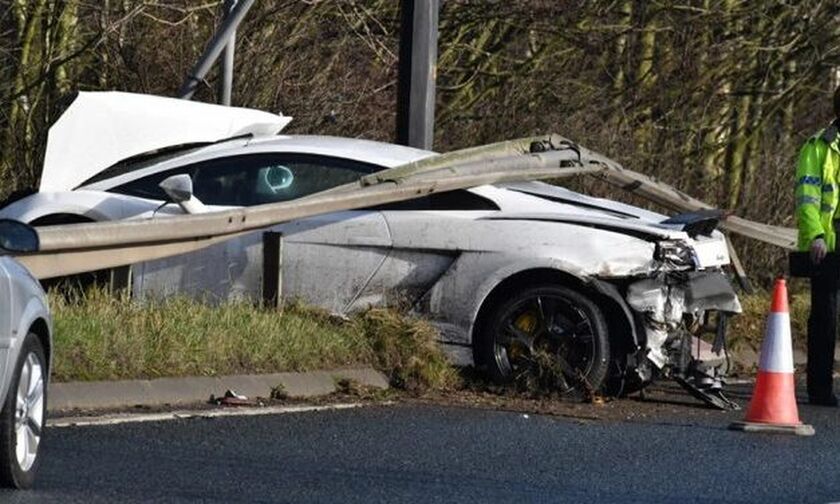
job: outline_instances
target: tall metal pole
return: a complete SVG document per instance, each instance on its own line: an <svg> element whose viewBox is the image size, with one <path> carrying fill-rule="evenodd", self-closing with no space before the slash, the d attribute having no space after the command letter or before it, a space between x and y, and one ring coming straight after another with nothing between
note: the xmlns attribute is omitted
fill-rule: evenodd
<svg viewBox="0 0 840 504"><path fill-rule="evenodd" d="M397 115L397 143L424 149L431 149L433 144L434 126L435 92L439 6L439 0L402 0Z"/></svg>
<svg viewBox="0 0 840 504"><path fill-rule="evenodd" d="M178 91L178 97L185 99L191 99L196 90L198 85L207 75L212 66L216 61L248 11L253 5L256 0L238 0L236 5L228 16L219 27L200 58Z"/></svg>
<svg viewBox="0 0 840 504"><path fill-rule="evenodd" d="M235 53L236 35L235 29L231 34L224 49L220 63L217 93L217 98L219 103L226 106L230 106L232 102L232 97L233 77ZM225 0L223 7L223 19L227 19L231 14L237 3L237 0Z"/></svg>

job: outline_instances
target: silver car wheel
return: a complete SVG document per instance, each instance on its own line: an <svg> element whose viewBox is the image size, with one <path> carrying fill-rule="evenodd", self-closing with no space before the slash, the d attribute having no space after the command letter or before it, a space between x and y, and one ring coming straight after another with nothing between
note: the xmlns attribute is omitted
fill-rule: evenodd
<svg viewBox="0 0 840 504"><path fill-rule="evenodd" d="M30 352L27 356L21 369L16 401L14 431L15 429L15 450L17 461L21 470L27 472L32 468L37 457L43 427L45 394L43 366L36 352Z"/></svg>

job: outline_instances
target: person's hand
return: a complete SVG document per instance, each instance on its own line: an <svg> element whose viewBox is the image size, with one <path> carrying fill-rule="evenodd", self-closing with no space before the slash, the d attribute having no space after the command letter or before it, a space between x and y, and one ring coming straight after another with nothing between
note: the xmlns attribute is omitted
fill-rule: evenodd
<svg viewBox="0 0 840 504"><path fill-rule="evenodd" d="M827 246L823 238L818 238L813 240L810 247L810 257L813 264L819 265L825 257L827 253Z"/></svg>

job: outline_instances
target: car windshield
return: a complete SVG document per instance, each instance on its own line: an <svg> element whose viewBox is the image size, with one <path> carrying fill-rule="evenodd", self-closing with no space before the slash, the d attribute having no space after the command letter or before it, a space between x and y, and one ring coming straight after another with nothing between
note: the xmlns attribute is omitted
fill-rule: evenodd
<svg viewBox="0 0 840 504"><path fill-rule="evenodd" d="M125 159L100 172L82 183L79 187L81 187L132 172L194 152L210 144L208 143L199 143L168 147L168 148L142 154Z"/></svg>
<svg viewBox="0 0 840 504"><path fill-rule="evenodd" d="M192 153L210 145L218 144L238 139L251 137L251 134L227 138L212 142L199 142L175 145L136 155L122 160L100 172L85 181L76 188L81 187L132 172Z"/></svg>

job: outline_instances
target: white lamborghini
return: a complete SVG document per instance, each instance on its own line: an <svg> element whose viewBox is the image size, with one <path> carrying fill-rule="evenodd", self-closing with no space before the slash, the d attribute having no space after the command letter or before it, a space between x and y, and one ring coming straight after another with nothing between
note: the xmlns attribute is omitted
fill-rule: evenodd
<svg viewBox="0 0 840 504"><path fill-rule="evenodd" d="M368 209L339 212L285 223L270 230L282 234L282 297L296 298L341 314L374 306L400 304L429 319L440 329L441 341L458 363L477 365L496 381L509 381L530 370L537 354L550 354L562 370L560 389L638 388L657 375L671 376L717 405L726 317L740 311L740 304L723 270L730 261L726 243L709 215L668 217L633 206L580 194L554 185L530 182L499 186L481 186ZM428 151L358 139L278 134L290 118L262 112L122 93L81 93L51 131L40 191L3 207L0 216L39 225L163 217L167 215L294 200L359 179L365 175L436 155ZM134 265L130 273L134 296L187 294L208 299L259 298L263 281L263 234L254 233L186 255ZM698 352L694 335L710 326L717 319L715 351Z"/></svg>

